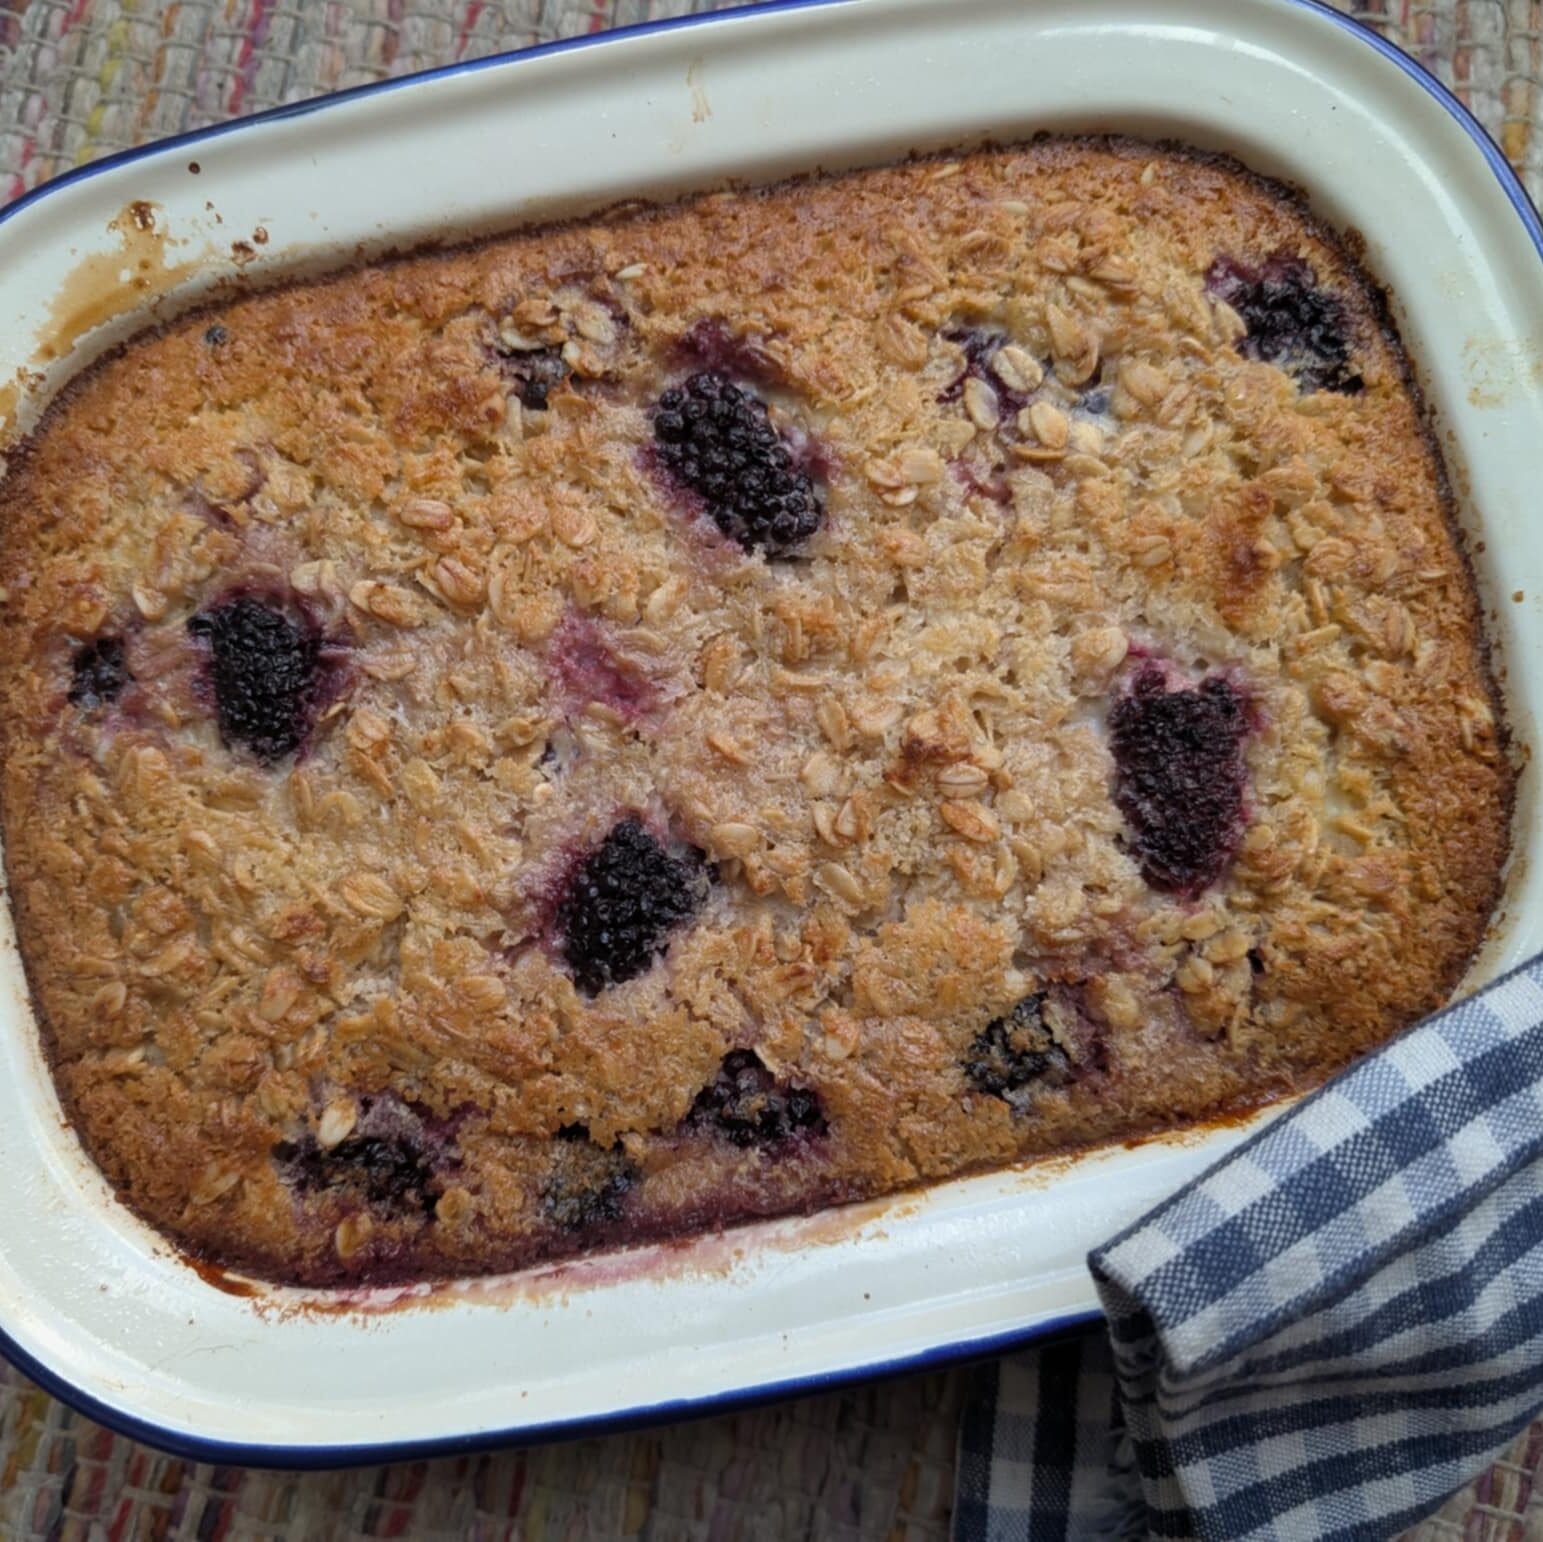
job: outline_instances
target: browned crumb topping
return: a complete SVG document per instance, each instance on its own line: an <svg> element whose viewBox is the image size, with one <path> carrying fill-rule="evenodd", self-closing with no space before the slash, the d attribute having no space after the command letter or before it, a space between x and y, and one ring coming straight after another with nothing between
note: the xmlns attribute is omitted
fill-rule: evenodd
<svg viewBox="0 0 1543 1542"><path fill-rule="evenodd" d="M136 1210L211 1259L303 1282L457 1274L864 1195L1199 1117L1316 1080L1443 1000L1484 932L1506 849L1510 785L1469 577L1448 525L1441 472L1381 308L1347 258L1281 191L1227 164L1124 142L1045 142L527 233L249 297L140 340L84 378L46 420L5 481L3 829L24 950L63 1099L90 1150Z"/></svg>

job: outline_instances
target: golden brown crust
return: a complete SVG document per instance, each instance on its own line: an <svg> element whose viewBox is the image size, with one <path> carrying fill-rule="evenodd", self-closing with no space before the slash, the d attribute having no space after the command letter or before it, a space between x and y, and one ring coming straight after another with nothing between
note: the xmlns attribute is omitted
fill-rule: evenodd
<svg viewBox="0 0 1543 1542"><path fill-rule="evenodd" d="M477 1272L614 1241L822 1204L1198 1117L1312 1082L1443 1001L1479 941L1498 892L1512 790L1471 587L1402 357L1363 278L1287 196L1230 165L1125 142L1051 141L534 232L249 297L140 341L85 377L44 423L4 484L3 829L20 936L63 1099L92 1154L138 1212L213 1260L307 1282ZM1225 671L1249 700L1247 827L1222 879L1191 900L1146 884L1115 801L1106 715L1144 655L1194 678ZM649 455L653 403L694 367L681 341L703 321L826 480L826 524L794 561L745 554L683 508ZM220 740L188 618L239 589L287 596L347 655L342 690L302 752L269 768ZM586 997L549 943L553 893L625 810L717 864L708 901L650 971ZM1361 391L1312 390L1237 351L1239 318L1204 286L1218 255L1256 264L1279 252L1306 259L1348 315ZM690 1112L730 1051L751 1045L777 1085L815 1093L825 1132L740 1145ZM1033 995L1064 1075L1000 1096L965 1071L981 1033ZM995 327L1020 350L1001 365L1030 399L1021 425L977 385L950 393L965 359L951 332ZM107 708L69 702L71 652L101 634L123 635L133 684ZM542 411L520 408L500 355L535 344L562 351L569 373ZM326 1165L337 1149L389 1165L378 1192Z"/></svg>

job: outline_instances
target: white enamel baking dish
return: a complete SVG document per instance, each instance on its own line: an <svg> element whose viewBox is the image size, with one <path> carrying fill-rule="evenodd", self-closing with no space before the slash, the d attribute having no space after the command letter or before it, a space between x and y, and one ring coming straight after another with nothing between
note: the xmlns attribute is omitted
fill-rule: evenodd
<svg viewBox="0 0 1543 1542"><path fill-rule="evenodd" d="M1543 691L1543 522L1536 513L1543 437L1543 231L1499 153L1443 90L1384 43L1304 0L796 0L448 69L190 136L72 173L0 215L0 381L120 307L128 317L84 332L76 349L2 402L24 421L56 381L117 336L222 278L336 264L359 250L410 245L615 201L900 157L909 151L1056 130L1120 130L1218 148L1302 185L1325 218L1363 233L1369 266L1391 289L1460 491L1518 739L1530 745ZM199 1275L117 1205L62 1121L38 1047L8 913L0 925L0 1348L47 1387L112 1426L210 1461L334 1466L658 1418L1001 1350L1095 1313L1084 1252L1246 1137L1248 1124L942 1185L920 1195L521 1277L323 1311L324 1296L263 1288L244 1298ZM1517 819L1518 853L1503 914L1473 975L1476 983L1543 946L1533 773L1526 772Z"/></svg>

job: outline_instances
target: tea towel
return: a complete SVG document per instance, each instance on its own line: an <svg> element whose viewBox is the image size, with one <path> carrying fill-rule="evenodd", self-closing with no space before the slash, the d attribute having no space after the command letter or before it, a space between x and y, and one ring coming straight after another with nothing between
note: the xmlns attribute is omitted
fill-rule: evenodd
<svg viewBox="0 0 1543 1542"><path fill-rule="evenodd" d="M1382 1542L1431 1511L1522 1431L1543 1405L1543 957L1420 1025L1335 1079L1089 1257L1108 1325L1001 1363L962 1423L955 1542L1155 1537Z"/></svg>

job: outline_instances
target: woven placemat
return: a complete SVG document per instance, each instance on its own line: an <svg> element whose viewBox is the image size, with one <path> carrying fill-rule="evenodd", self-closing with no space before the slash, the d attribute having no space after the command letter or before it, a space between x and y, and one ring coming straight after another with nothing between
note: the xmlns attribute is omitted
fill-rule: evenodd
<svg viewBox="0 0 1543 1542"><path fill-rule="evenodd" d="M665 1542L776 1542L799 1536L841 1542L940 1542L949 1532L955 1429L967 1373L912 1377L692 1424L532 1450L324 1474L266 1473L180 1461L116 1436L62 1406L0 1361L0 1542L173 1542L327 1542L404 1537L424 1542L636 1538ZM720 9L724 0L114 0L0 0L0 203L77 164L139 142L360 83L527 44L653 18ZM1543 194L1543 0L1375 0L1345 8L1397 41L1468 102L1519 168L1535 201ZM1422 1542L1543 1542L1543 1421L1521 1436L1501 1460L1412 1534Z"/></svg>

